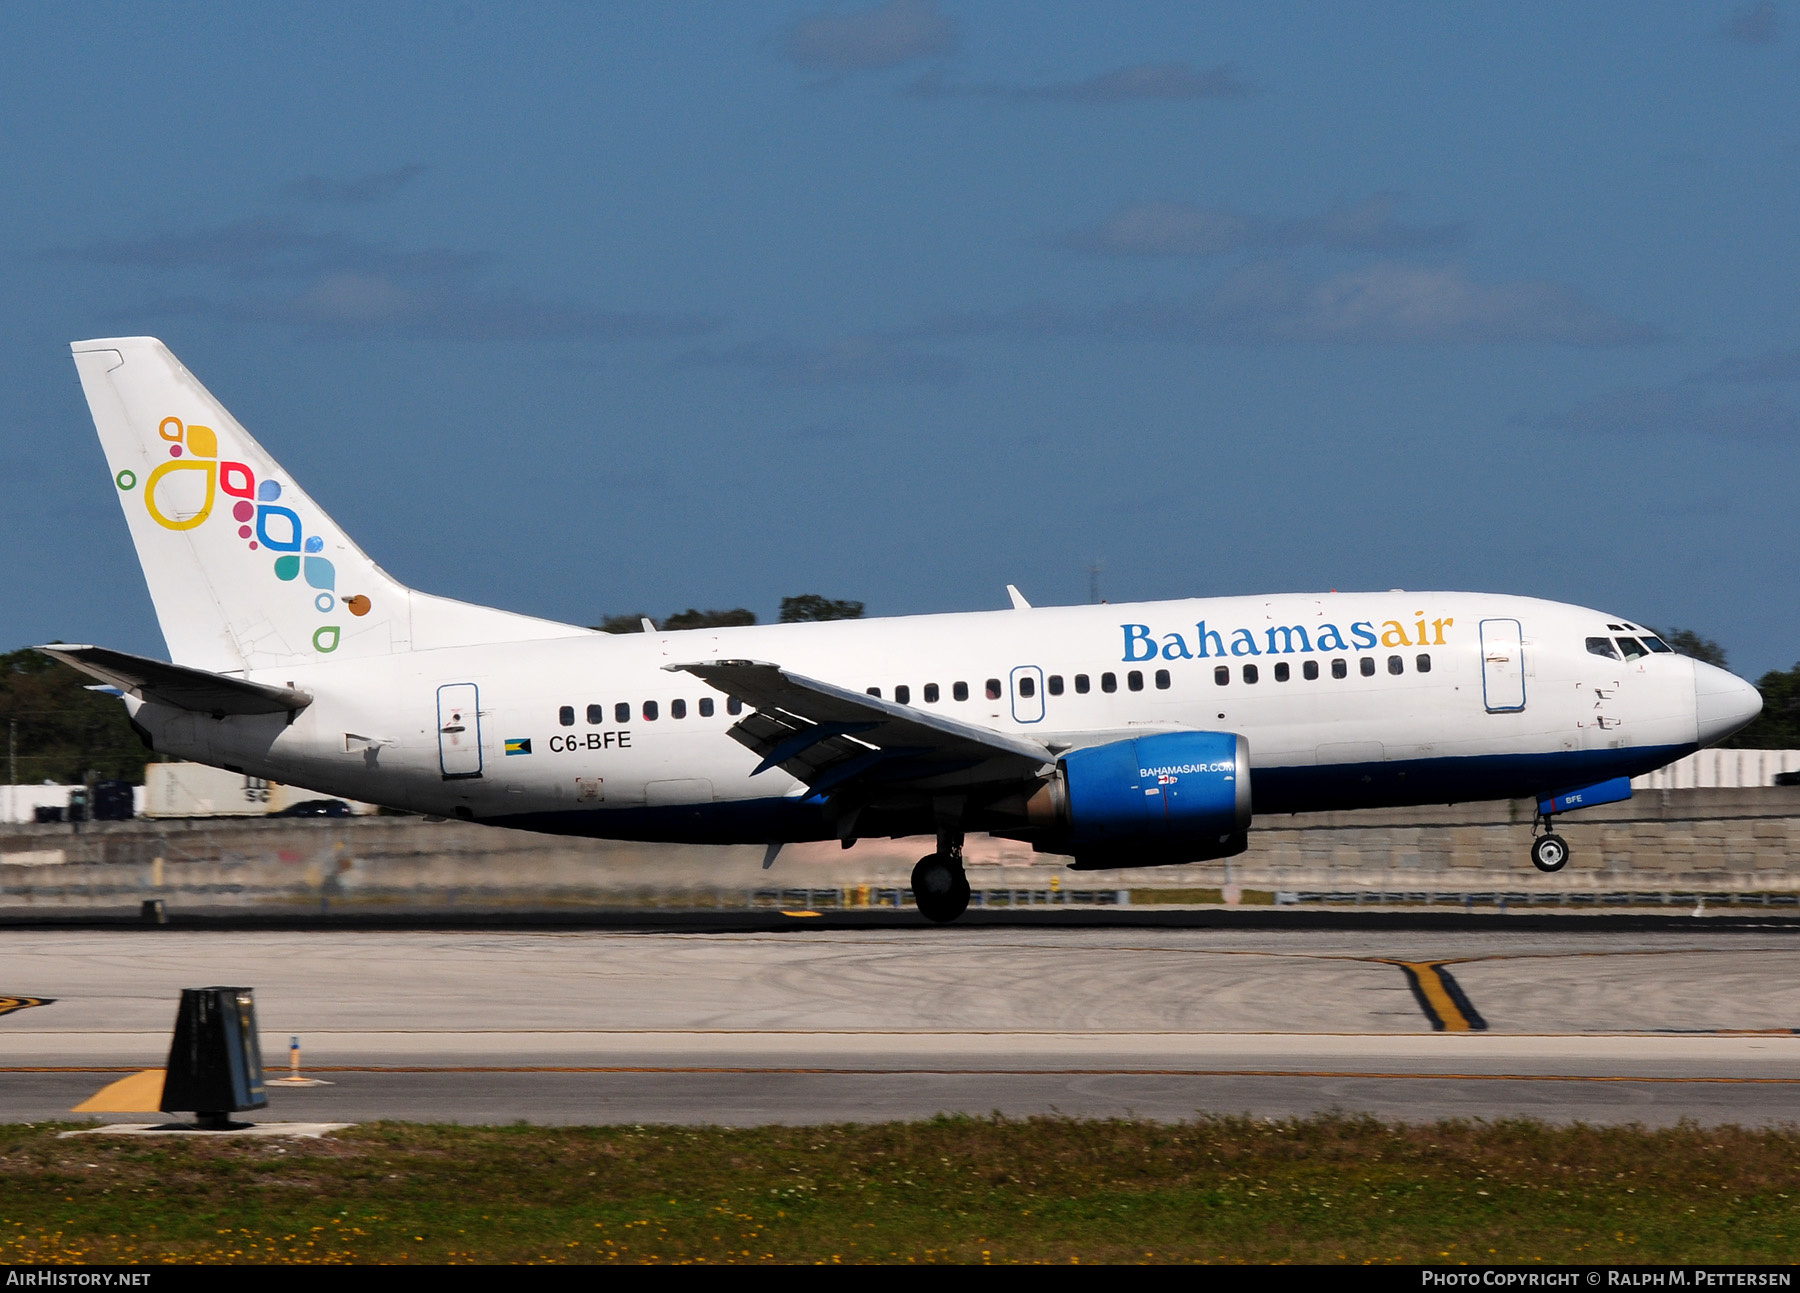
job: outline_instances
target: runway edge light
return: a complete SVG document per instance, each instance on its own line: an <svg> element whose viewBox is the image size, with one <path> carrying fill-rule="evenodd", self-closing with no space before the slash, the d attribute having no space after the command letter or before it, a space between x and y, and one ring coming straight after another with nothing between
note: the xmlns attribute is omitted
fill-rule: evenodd
<svg viewBox="0 0 1800 1293"><path fill-rule="evenodd" d="M252 988L215 986L183 990L168 1060L161 1107L164 1112L192 1111L201 1130L226 1130L234 1127L229 1114L268 1106Z"/></svg>

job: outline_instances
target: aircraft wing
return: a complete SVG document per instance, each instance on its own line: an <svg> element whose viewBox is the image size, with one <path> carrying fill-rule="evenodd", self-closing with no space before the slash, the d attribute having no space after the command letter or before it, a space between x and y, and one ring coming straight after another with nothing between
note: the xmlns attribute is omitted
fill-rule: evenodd
<svg viewBox="0 0 1800 1293"><path fill-rule="evenodd" d="M728 731L732 737L762 757L756 774L777 766L822 795L842 789L944 791L1023 781L1037 775L1055 761L1055 754L1041 742L999 733L909 705L898 704L789 672L774 664L740 659L666 665L669 671L686 671L754 708Z"/></svg>
<svg viewBox="0 0 1800 1293"><path fill-rule="evenodd" d="M312 695L304 690L273 686L95 646L58 644L34 649L139 698L213 716L294 713L312 703Z"/></svg>

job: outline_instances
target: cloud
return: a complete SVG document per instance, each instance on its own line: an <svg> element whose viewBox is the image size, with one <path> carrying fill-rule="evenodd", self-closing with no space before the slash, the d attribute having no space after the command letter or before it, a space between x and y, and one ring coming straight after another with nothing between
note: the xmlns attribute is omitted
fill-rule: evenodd
<svg viewBox="0 0 1800 1293"><path fill-rule="evenodd" d="M885 69L922 58L953 54L960 38L957 21L939 12L935 0L890 0L874 8L848 13L825 11L798 20L788 29L782 46L786 59L804 68L835 73Z"/></svg>
<svg viewBox="0 0 1800 1293"><path fill-rule="evenodd" d="M286 193L291 197L308 202L343 205L364 205L377 202L392 196L426 170L423 165L410 164L346 180L331 180L315 176L303 178L286 186Z"/></svg>
<svg viewBox="0 0 1800 1293"><path fill-rule="evenodd" d="M561 300L537 298L521 292L484 290L460 283L427 285L402 283L376 276L346 274L327 276L298 293L249 295L230 299L184 294L154 298L132 314L199 316L232 323L256 323L295 326L322 337L384 332L437 340L496 341L533 341L578 339L613 341L692 337L716 331L720 323L704 317L641 311L609 311Z"/></svg>
<svg viewBox="0 0 1800 1293"><path fill-rule="evenodd" d="M1772 396L1733 402L1711 402L1701 399L1690 387L1665 386L1612 393L1586 402L1566 412L1537 419L1519 419L1525 425L1570 434L1632 439L1659 436L1757 442L1793 438L1800 429L1800 415Z"/></svg>
<svg viewBox="0 0 1800 1293"><path fill-rule="evenodd" d="M260 284L256 290L224 296L203 292L166 292L131 314L200 316L231 322L291 325L327 335L379 331L441 339L485 340L622 339L697 336L716 330L718 322L694 315L605 310L479 283L477 273L493 261L489 255L442 248L408 251L362 241L345 234L315 232L282 220L252 219L213 228L133 240L103 241L51 254L103 266L142 268L171 276L197 271L216 273L229 281Z"/></svg>
<svg viewBox="0 0 1800 1293"><path fill-rule="evenodd" d="M1564 285L1535 282L1488 285L1471 280L1459 266L1426 267L1384 262L1320 280L1299 279L1287 266L1265 262L1237 270L1209 289L1181 298L1145 297L1085 311L1044 303L996 313L977 312L941 317L918 331L924 336L1068 335L1213 344L1260 345L1295 343L1374 344L1419 343L1512 343L1602 347L1641 344L1660 339L1657 330L1607 314Z"/></svg>
<svg viewBox="0 0 1800 1293"><path fill-rule="evenodd" d="M736 366L761 372L770 385L789 387L900 385L948 387L963 379L965 366L955 357L920 351L884 335L864 335L821 346L808 346L776 339L766 339L717 350L696 350L676 359L680 366Z"/></svg>
<svg viewBox="0 0 1800 1293"><path fill-rule="evenodd" d="M1696 375L1689 380L1726 382L1743 384L1796 381L1800 379L1800 350L1769 351L1749 359L1728 359L1722 361L1711 369Z"/></svg>
<svg viewBox="0 0 1800 1293"><path fill-rule="evenodd" d="M1443 246L1460 241L1466 229L1460 222L1413 226L1395 218L1399 195L1382 193L1360 203L1335 206L1313 217L1284 221L1222 208L1206 208L1182 202L1158 201L1126 206L1098 225L1074 231L1060 240L1062 246L1085 253L1118 256L1206 256L1245 250L1265 251L1313 246L1330 250L1389 253Z"/></svg>
<svg viewBox="0 0 1800 1293"><path fill-rule="evenodd" d="M1088 104L1110 104L1145 101L1174 101L1234 98L1249 94L1251 87L1240 79L1231 63L1199 70L1187 62L1174 61L1135 64L1103 72L1081 80L1033 84L953 81L942 72L928 72L907 86L904 93L917 99L988 98L1018 101L1049 101Z"/></svg>
<svg viewBox="0 0 1800 1293"><path fill-rule="evenodd" d="M1721 24L1719 31L1722 36L1742 44L1763 45L1774 43L1779 37L1782 22L1774 0L1759 0L1737 10Z"/></svg>
<svg viewBox="0 0 1800 1293"><path fill-rule="evenodd" d="M238 279L293 278L340 272L384 274L402 278L442 277L471 272L492 260L487 254L440 249L400 251L335 232L314 232L285 219L252 218L208 229L163 234L140 239L104 240L50 253L56 257L118 267L141 267L155 270L212 269Z"/></svg>

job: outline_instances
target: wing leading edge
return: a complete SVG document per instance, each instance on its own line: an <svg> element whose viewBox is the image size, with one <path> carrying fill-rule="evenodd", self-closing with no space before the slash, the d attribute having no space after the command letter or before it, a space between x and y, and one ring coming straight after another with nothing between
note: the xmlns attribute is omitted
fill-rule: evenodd
<svg viewBox="0 0 1800 1293"><path fill-rule="evenodd" d="M1046 774L1057 756L1042 743L985 729L911 706L898 704L789 672L774 664L742 659L666 665L666 670L687 672L754 707L728 734L761 757L756 774L777 766L818 793L905 791L958 794L980 786L1014 785Z"/></svg>

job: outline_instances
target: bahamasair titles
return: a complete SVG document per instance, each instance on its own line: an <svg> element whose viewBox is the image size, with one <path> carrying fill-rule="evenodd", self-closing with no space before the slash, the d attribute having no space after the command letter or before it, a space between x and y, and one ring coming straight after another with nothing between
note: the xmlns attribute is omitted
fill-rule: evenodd
<svg viewBox="0 0 1800 1293"><path fill-rule="evenodd" d="M1334 593L1035 608L1014 590L1007 611L615 635L448 599L404 587L373 562L157 339L121 338L75 342L73 355L167 644L170 663L91 645L40 648L121 692L138 734L158 752L424 814L537 831L615 839L764 845L771 860L783 842L925 835L936 840L911 877L918 908L936 922L957 918L969 901L962 846L969 831L1015 838L1085 869L1188 863L1240 853L1256 814L1517 798L1535 800L1529 858L1544 872L1563 868L1570 852L1552 826L1560 813L1629 797L1629 779L1731 735L1760 712L1757 690L1732 674L1673 652L1652 630L1619 615L1525 597L1448 592Z"/></svg>

